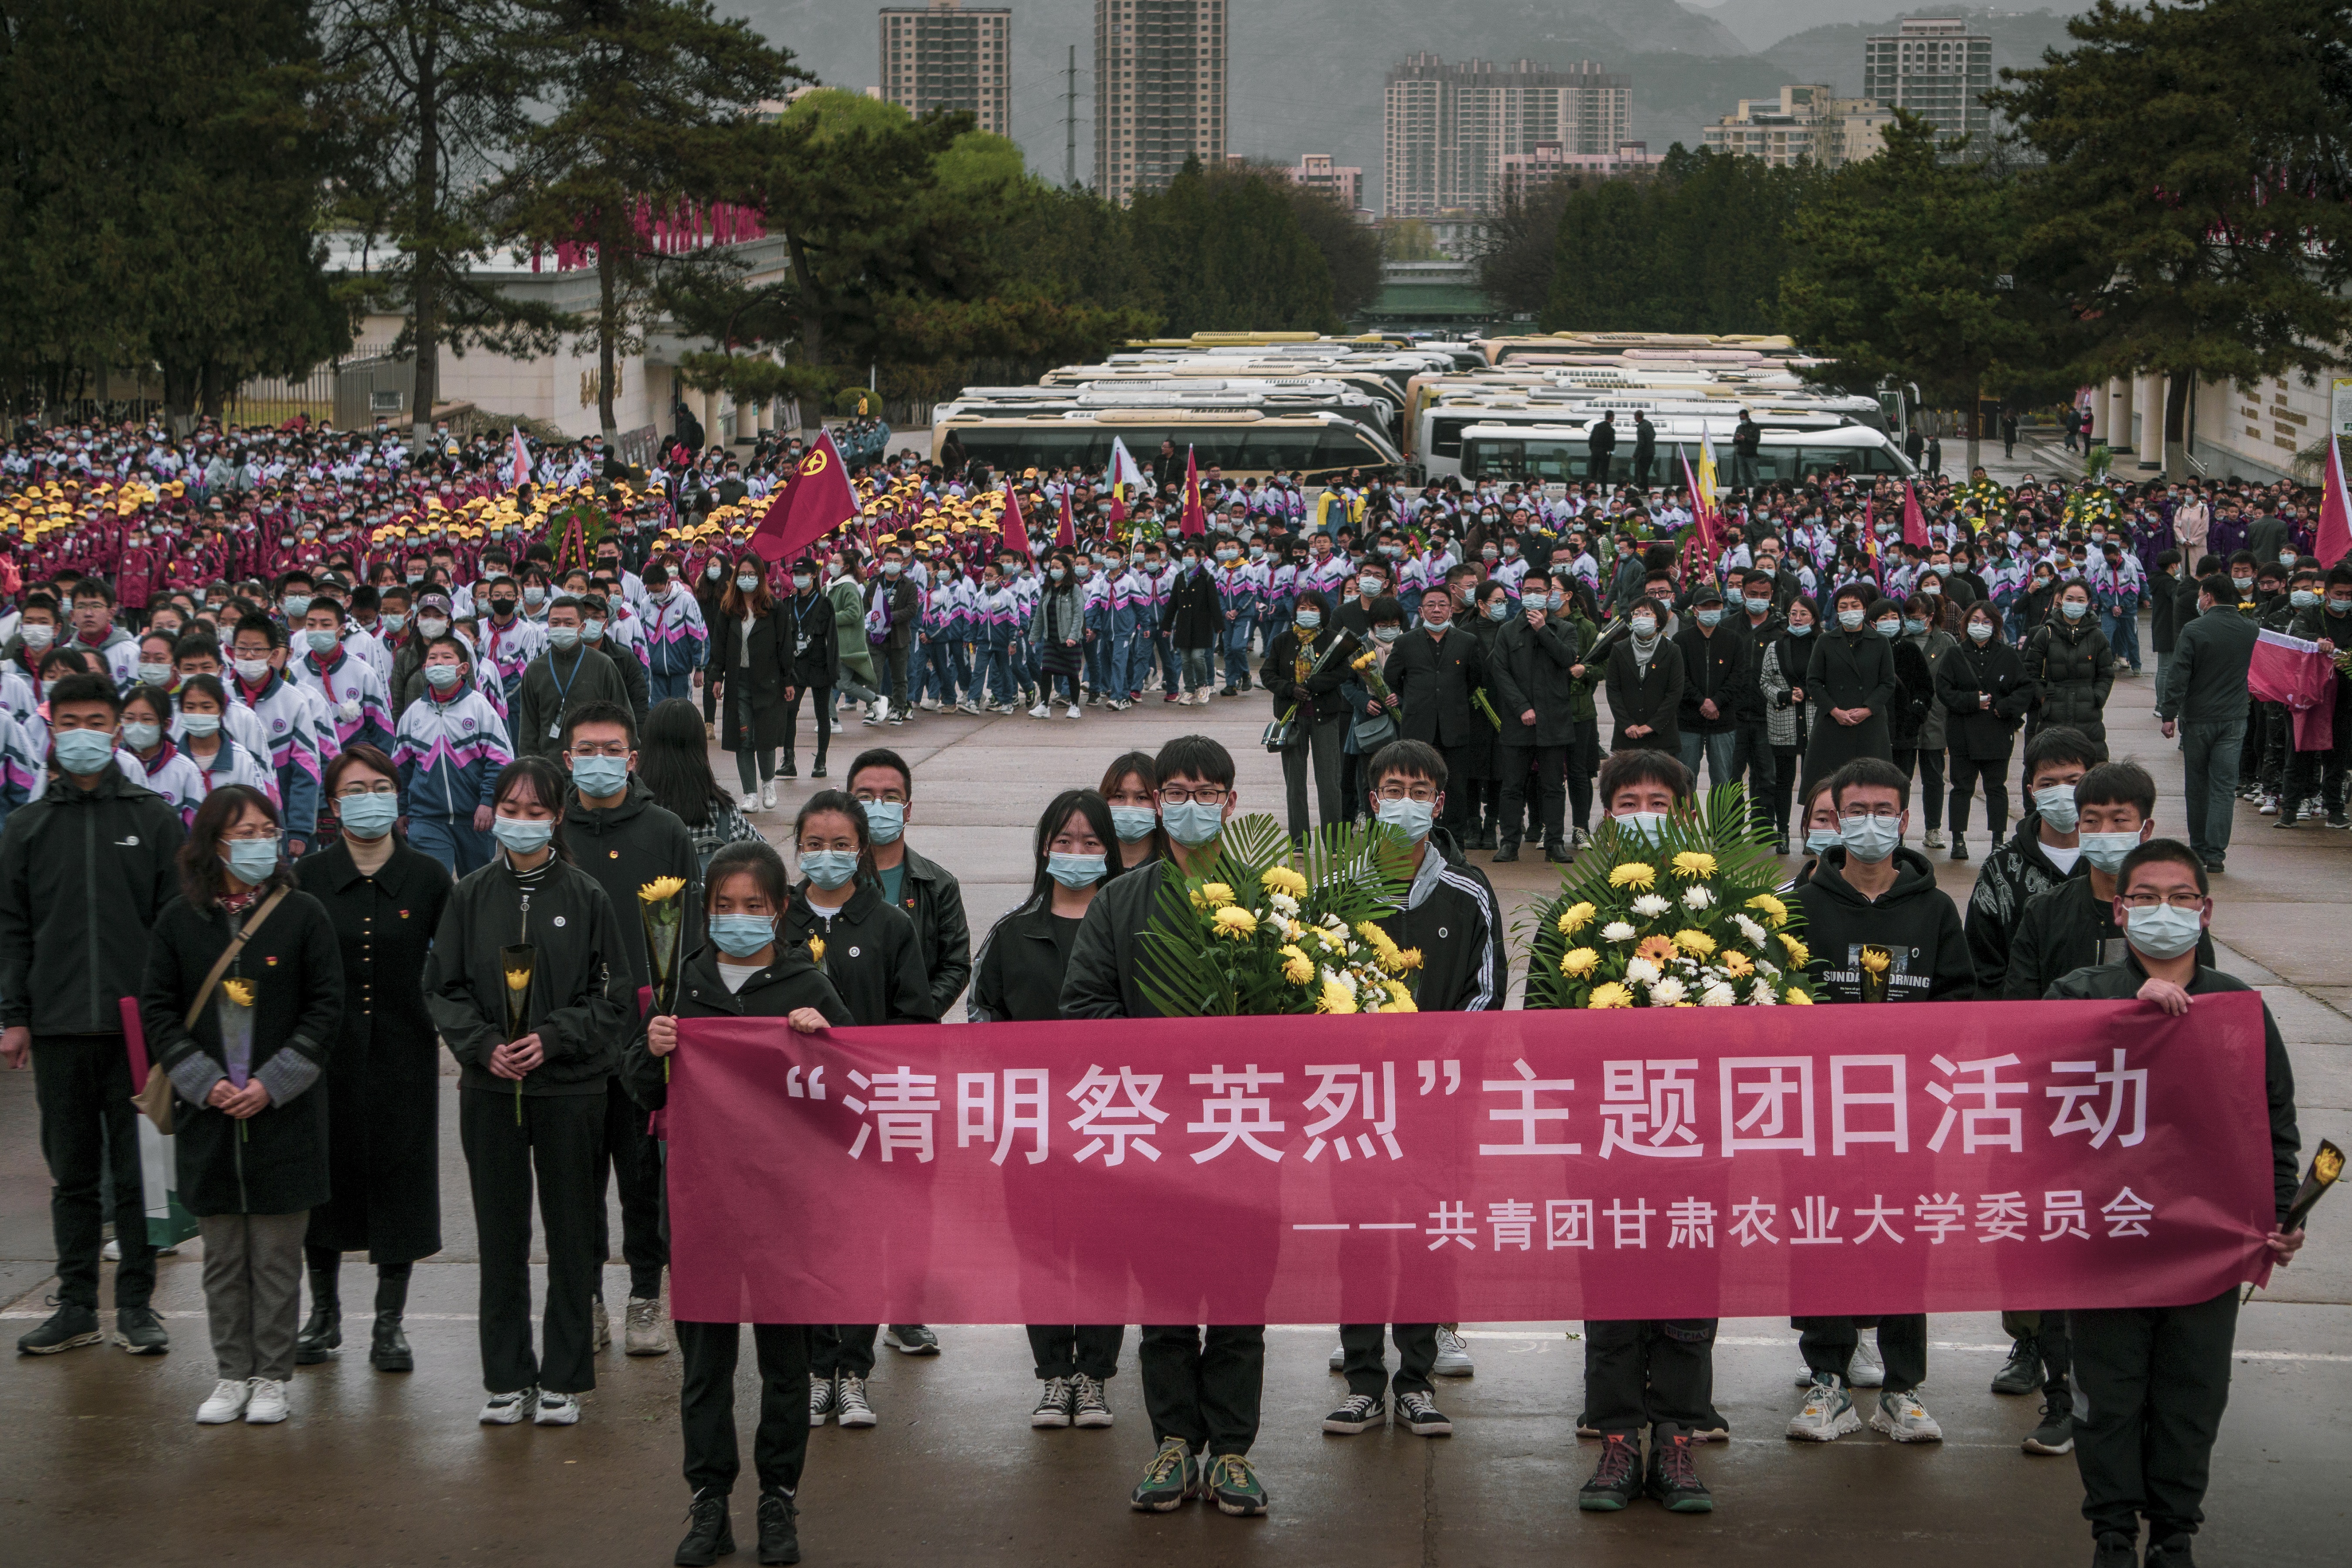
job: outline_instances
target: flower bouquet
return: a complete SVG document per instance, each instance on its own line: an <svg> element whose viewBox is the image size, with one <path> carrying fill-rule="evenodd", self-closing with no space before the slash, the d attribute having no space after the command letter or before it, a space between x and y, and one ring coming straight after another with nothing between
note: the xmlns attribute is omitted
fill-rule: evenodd
<svg viewBox="0 0 2352 1568"><path fill-rule="evenodd" d="M2121 517L2121 508L2114 489L2103 483L2085 483L2066 498L2063 508L2063 521L2069 529L2086 529L2094 523L2107 525L2116 522Z"/></svg>
<svg viewBox="0 0 2352 1568"><path fill-rule="evenodd" d="M220 1030L224 1069L233 1089L243 1091L251 1076L254 1049L255 1010L258 992L254 979L230 976L222 982L216 994L215 1010ZM249 1141L249 1128L241 1121L238 1129L240 1142Z"/></svg>
<svg viewBox="0 0 2352 1568"><path fill-rule="evenodd" d="M1768 851L1769 833L1751 825L1744 789L1729 784L1708 793L1695 812L1672 816L1654 838L1644 838L1611 820L1595 837L1592 848L1564 873L1561 892L1537 910L1528 941L1528 1006L1553 1008L1810 1005L1814 1001L1802 973L1811 956L1801 935L1801 912L1776 892L1781 879L1779 864Z"/></svg>
<svg viewBox="0 0 2352 1568"><path fill-rule="evenodd" d="M1379 647L1369 646L1349 660L1349 668L1371 700L1381 706L1381 716L1377 720L1367 714L1351 715L1350 723L1355 726L1358 750L1367 755L1378 746L1402 734L1402 706L1392 708L1386 706L1391 691L1383 676ZM1385 734L1377 738L1365 732L1368 726L1385 730Z"/></svg>
<svg viewBox="0 0 2352 1568"><path fill-rule="evenodd" d="M1310 837L1295 855L1287 831L1270 815L1239 817L1226 826L1209 874L1192 879L1164 873L1151 927L1144 934L1139 988L1164 1016L1204 1016L1412 1012L1420 952L1402 949L1374 922L1401 905L1411 880L1411 847L1396 830L1379 825L1329 825Z"/></svg>

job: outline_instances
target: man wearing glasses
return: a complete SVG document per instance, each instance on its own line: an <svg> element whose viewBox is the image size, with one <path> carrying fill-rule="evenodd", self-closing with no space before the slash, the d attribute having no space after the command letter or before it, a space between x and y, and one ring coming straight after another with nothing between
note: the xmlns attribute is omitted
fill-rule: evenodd
<svg viewBox="0 0 2352 1568"><path fill-rule="evenodd" d="M679 938L679 962L699 943L698 861L690 832L676 815L656 803L650 790L638 778L635 717L625 702L600 699L573 707L561 727L560 744L574 786L565 807L565 833L576 864L604 888L616 911L635 911L640 889L662 877L682 879L685 918ZM661 1227L659 1157L646 1120L614 1073L607 1081L604 1142L610 1173L618 1183L623 1217L623 1256L631 1274L625 1328L625 1351L628 1355L659 1355L670 1349L658 1312L662 1270L668 1258ZM641 919L625 918L619 923L631 996L655 982ZM601 1289L592 1305L593 1350L611 1342ZM598 1259L611 1257L605 1205L601 1190L596 1200ZM609 675L610 663L583 651Z"/></svg>
<svg viewBox="0 0 2352 1568"><path fill-rule="evenodd" d="M2208 1301L2168 1308L2077 1310L2069 1314L2080 1413L2072 1436L2085 1493L2083 1510L2095 1537L2094 1568L2132 1568L2141 1517L2148 1522L2147 1568L2188 1568L2210 1471L2210 1453L2227 1402L2239 1296L2233 1285ZM2246 983L2200 962L2197 953L2213 912L2207 868L2189 844L2159 837L2142 844L2124 857L2110 912L2126 944L2119 961L2075 970L2054 983L2049 1000L2138 1000L2181 1016L2198 996L2252 990ZM2296 1190L2299 1142L2292 1067L2275 1021L2264 1005L2265 1076L2277 1215L2282 1227ZM2265 1238L2275 1266L2287 1267L2306 1238L2301 1230L2274 1229Z"/></svg>

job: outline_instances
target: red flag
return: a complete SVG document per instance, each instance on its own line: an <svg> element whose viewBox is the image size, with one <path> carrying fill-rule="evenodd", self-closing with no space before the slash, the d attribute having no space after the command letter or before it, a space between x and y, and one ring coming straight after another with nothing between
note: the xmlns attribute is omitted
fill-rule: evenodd
<svg viewBox="0 0 2352 1568"><path fill-rule="evenodd" d="M1074 515L1069 489L1066 486L1060 494L1059 521L1055 539L1056 547L1064 549L1075 549L1076 544ZM1114 497L1114 509L1118 502Z"/></svg>
<svg viewBox="0 0 2352 1568"><path fill-rule="evenodd" d="M2250 660L2248 689L2256 699L2286 706L2290 710L2294 751L2332 751L2334 698L2337 677L2332 659L2322 652L2318 643L2263 628L2260 632Z"/></svg>
<svg viewBox="0 0 2352 1568"><path fill-rule="evenodd" d="M509 488L519 488L528 480L530 476L530 465L527 449L519 426L511 426L510 431L510 444L509 482Z"/></svg>
<svg viewBox="0 0 2352 1568"><path fill-rule="evenodd" d="M1197 465L1193 448L1188 446L1184 496L1179 531L1187 536L1205 534L1207 528L1205 511L1199 488Z"/></svg>
<svg viewBox="0 0 2352 1568"><path fill-rule="evenodd" d="M800 460L791 480L774 498L751 540L752 548L770 563L797 555L820 538L859 515L858 504L839 453L829 433L823 432Z"/></svg>
<svg viewBox="0 0 2352 1568"><path fill-rule="evenodd" d="M2323 567L2332 567L2352 551L2352 491L2347 491L2339 438L2332 432L2327 441L2328 458L2324 479L2323 504L2315 539L2315 555Z"/></svg>
<svg viewBox="0 0 2352 1568"><path fill-rule="evenodd" d="M1005 546L1018 551L1026 557L1031 552L1031 542L1013 485L1008 479L1004 488L1005 505L1002 523L1002 536Z"/></svg>
<svg viewBox="0 0 2352 1568"><path fill-rule="evenodd" d="M1906 479L1904 487L1903 537L1906 543L1925 549L1929 543L1924 514L1911 480Z"/></svg>
<svg viewBox="0 0 2352 1568"><path fill-rule="evenodd" d="M1115 530L1126 521L1129 515L1124 506L1122 489L1116 487L1111 491L1110 510L1108 515L1109 524ZM1075 545L1075 536L1067 543Z"/></svg>

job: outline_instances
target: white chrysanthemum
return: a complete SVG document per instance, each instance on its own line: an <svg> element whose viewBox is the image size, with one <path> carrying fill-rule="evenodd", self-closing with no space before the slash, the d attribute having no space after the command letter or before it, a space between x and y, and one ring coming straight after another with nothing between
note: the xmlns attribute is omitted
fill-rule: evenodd
<svg viewBox="0 0 2352 1568"><path fill-rule="evenodd" d="M1633 940L1637 933L1635 927L1626 921L1611 921L1603 927L1601 934L1603 940L1613 942L1622 942Z"/></svg>
<svg viewBox="0 0 2352 1568"><path fill-rule="evenodd" d="M1748 1003L1753 1005L1778 1005L1778 999L1769 982L1759 976L1751 983L1748 992Z"/></svg>
<svg viewBox="0 0 2352 1568"><path fill-rule="evenodd" d="M1345 970L1338 970L1326 966L1319 971L1324 982L1339 984L1352 995L1357 994L1359 987L1358 980L1352 973Z"/></svg>
<svg viewBox="0 0 2352 1568"><path fill-rule="evenodd" d="M1728 1007L1736 1005L1736 994L1732 986L1726 981L1717 980L1706 985L1701 994L1699 1005L1703 1007Z"/></svg>
<svg viewBox="0 0 2352 1568"><path fill-rule="evenodd" d="M1705 886L1693 886L1685 890L1681 897L1682 904L1692 910L1702 910L1712 906L1716 901L1715 895Z"/></svg>
<svg viewBox="0 0 2352 1568"><path fill-rule="evenodd" d="M1632 906L1633 911L1645 919L1654 919L1667 912L1672 906L1664 897L1653 893L1639 895L1633 901Z"/></svg>
<svg viewBox="0 0 2352 1568"><path fill-rule="evenodd" d="M1652 1006L1672 1006L1686 999L1687 988L1681 980L1667 976L1659 979L1649 986L1648 996Z"/></svg>
<svg viewBox="0 0 2352 1568"><path fill-rule="evenodd" d="M1651 984L1660 980L1662 973L1656 964L1648 960L1637 957L1629 962L1626 977L1628 981L1637 984Z"/></svg>
<svg viewBox="0 0 2352 1568"><path fill-rule="evenodd" d="M1756 967L1760 974L1777 979L1781 972L1778 966L1763 959L1755 960Z"/></svg>
<svg viewBox="0 0 2352 1568"><path fill-rule="evenodd" d="M1768 941L1768 933L1760 924L1744 913L1735 912L1732 918L1746 941L1752 946L1762 950Z"/></svg>
<svg viewBox="0 0 2352 1568"><path fill-rule="evenodd" d="M1274 910L1286 917L1295 917L1300 912L1299 900L1288 894L1276 892L1269 895L1269 905Z"/></svg>

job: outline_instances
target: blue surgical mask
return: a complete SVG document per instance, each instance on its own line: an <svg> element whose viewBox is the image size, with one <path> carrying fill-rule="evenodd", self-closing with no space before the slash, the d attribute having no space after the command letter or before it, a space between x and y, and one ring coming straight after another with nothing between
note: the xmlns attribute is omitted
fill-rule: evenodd
<svg viewBox="0 0 2352 1568"><path fill-rule="evenodd" d="M606 798L621 793L626 786L628 769L626 759L599 755L595 756L575 756L571 763L573 781L582 793L593 798Z"/></svg>
<svg viewBox="0 0 2352 1568"><path fill-rule="evenodd" d="M340 634L331 629L318 628L306 631L305 637L308 647L313 654L325 655L332 652L340 646Z"/></svg>
<svg viewBox="0 0 2352 1568"><path fill-rule="evenodd" d="M172 672L171 665L142 662L136 667L137 679L141 683L160 686L168 685Z"/></svg>
<svg viewBox="0 0 2352 1568"><path fill-rule="evenodd" d="M2032 792L2033 804L2042 821L2055 831L2063 834L2074 831L2079 819L2074 784L2061 784Z"/></svg>
<svg viewBox="0 0 2352 1568"><path fill-rule="evenodd" d="M1049 851L1046 868L1049 876L1063 886L1075 889L1091 886L1102 880L1108 858L1101 854L1089 855Z"/></svg>
<svg viewBox="0 0 2352 1568"><path fill-rule="evenodd" d="M1706 628L1713 628L1720 623L1723 613L1720 608L1706 608L1695 611L1696 618L1701 626Z"/></svg>
<svg viewBox="0 0 2352 1568"><path fill-rule="evenodd" d="M371 792L337 798L335 802L339 819L347 835L365 840L381 838L393 826L398 815L397 795L391 792Z"/></svg>
<svg viewBox="0 0 2352 1568"><path fill-rule="evenodd" d="M835 890L846 885L856 873L858 855L851 850L815 850L802 852L799 857L799 868L805 877L819 889L828 891Z"/></svg>
<svg viewBox="0 0 2352 1568"><path fill-rule="evenodd" d="M1409 841L1417 842L1428 836L1433 822L1435 804L1405 798L1379 801L1376 815L1381 823L1400 830Z"/></svg>
<svg viewBox="0 0 2352 1568"><path fill-rule="evenodd" d="M1899 634L1901 627L1899 618L1890 617L1880 620L1874 624L1874 628L1881 636L1891 639Z"/></svg>
<svg viewBox="0 0 2352 1568"><path fill-rule="evenodd" d="M1313 631L1320 627L1322 617L1320 612L1314 610L1299 610L1295 618L1297 626L1303 630Z"/></svg>
<svg viewBox="0 0 2352 1568"><path fill-rule="evenodd" d="M279 841L274 837L261 839L236 839L224 841L225 859L232 874L247 886L257 886L266 880L278 868L279 861Z"/></svg>
<svg viewBox="0 0 2352 1568"><path fill-rule="evenodd" d="M1842 628L1849 632L1858 630L1864 619L1864 612L1859 609L1842 609L1837 612L1837 619Z"/></svg>
<svg viewBox="0 0 2352 1568"><path fill-rule="evenodd" d="M897 842L904 832L906 805L902 803L883 801L863 802L868 826L869 839L874 844L886 845Z"/></svg>
<svg viewBox="0 0 2352 1568"><path fill-rule="evenodd" d="M1486 613L1489 619L1497 622L1507 619L1512 612L1508 600L1499 598L1488 606Z"/></svg>
<svg viewBox="0 0 2352 1568"><path fill-rule="evenodd" d="M1616 815L1611 819L1616 823L1620 831L1644 842L1655 843L1662 837L1667 820L1667 814L1652 812L1635 812Z"/></svg>
<svg viewBox="0 0 2352 1568"><path fill-rule="evenodd" d="M722 953L734 958L747 958L767 947L775 940L775 921L772 916L736 913L710 915L707 924L713 942Z"/></svg>
<svg viewBox="0 0 2352 1568"><path fill-rule="evenodd" d="M530 854L546 847L551 840L554 826L552 820L529 820L499 815L494 818L492 832L497 841L511 854Z"/></svg>
<svg viewBox="0 0 2352 1568"><path fill-rule="evenodd" d="M2083 602L2068 600L2061 603L2062 614L2069 620L2079 620L2087 613L2088 605Z"/></svg>
<svg viewBox="0 0 2352 1568"><path fill-rule="evenodd" d="M1841 831L1841 841L1852 858L1864 863L1875 864L1887 859L1902 843L1900 817L1888 818L1874 816L1843 820Z"/></svg>
<svg viewBox="0 0 2352 1568"><path fill-rule="evenodd" d="M283 599L284 612L289 619L298 619L306 613L311 599L310 595L289 593Z"/></svg>
<svg viewBox="0 0 2352 1568"><path fill-rule="evenodd" d="M455 689L462 679L463 671L461 667L454 665L434 665L425 667L424 673L429 685L438 691L446 692Z"/></svg>
<svg viewBox="0 0 2352 1568"><path fill-rule="evenodd" d="M85 777L98 774L106 767L116 749L116 738L111 732L88 729L58 731L54 737L55 758L59 768L67 773Z"/></svg>
<svg viewBox="0 0 2352 1568"><path fill-rule="evenodd" d="M1829 848L1843 845L1842 832L1835 828L1816 828L1809 831L1806 836L1805 844L1808 852L1817 857L1823 853Z"/></svg>
<svg viewBox="0 0 2352 1568"><path fill-rule="evenodd" d="M1749 596L1743 599L1743 607L1751 615L1761 615L1769 609L1771 602L1769 597L1763 598Z"/></svg>
<svg viewBox="0 0 2352 1568"><path fill-rule="evenodd" d="M1123 842L1132 842L1147 837L1158 824L1158 813L1151 807L1112 805L1109 809L1116 836Z"/></svg>
<svg viewBox="0 0 2352 1568"><path fill-rule="evenodd" d="M1172 839L1188 848L1196 847L1210 843L1220 835L1223 824L1224 803L1186 801L1161 805L1160 820Z"/></svg>
<svg viewBox="0 0 2352 1568"><path fill-rule="evenodd" d="M751 574L739 574L735 579L736 585L740 591L747 595L751 594L758 588L760 582L758 575Z"/></svg>
<svg viewBox="0 0 2352 1568"><path fill-rule="evenodd" d="M162 727L157 723L126 721L121 727L121 737L124 743L134 751L143 752L156 745L162 736Z"/></svg>
<svg viewBox="0 0 2352 1568"><path fill-rule="evenodd" d="M2297 608L2306 608L2314 606L2319 602L2320 595L2315 591L2305 589L2298 589L2291 592L2290 596L2291 605Z"/></svg>
<svg viewBox="0 0 2352 1568"><path fill-rule="evenodd" d="M400 634L405 626L407 618L404 614L387 612L380 615L380 623L386 632L394 635Z"/></svg>
<svg viewBox="0 0 2352 1568"><path fill-rule="evenodd" d="M1906 635L1916 636L1923 634L1927 631L1927 622L1923 619L1906 617L1903 619L1902 627Z"/></svg>
<svg viewBox="0 0 2352 1568"><path fill-rule="evenodd" d="M2167 904L2147 908L2126 908L2127 939L2130 945L2144 955L2160 960L2177 959L2195 950L2204 927L2201 911L2177 910Z"/></svg>
<svg viewBox="0 0 2352 1568"><path fill-rule="evenodd" d="M2081 835L2078 843L2084 858L2096 870L2111 876L2119 871L2126 858L2142 840L2138 831L2098 833L2087 832Z"/></svg>
<svg viewBox="0 0 2352 1568"><path fill-rule="evenodd" d="M218 733L222 726L221 715L207 713L182 713L182 723L186 735L201 738L208 738Z"/></svg>
<svg viewBox="0 0 2352 1568"><path fill-rule="evenodd" d="M1791 623L1788 628L1789 635L1793 637L1803 638L1811 636L1815 628L1811 623L1802 624Z"/></svg>
<svg viewBox="0 0 2352 1568"><path fill-rule="evenodd" d="M551 626L548 631L548 639L551 647L559 651L571 651L577 647L581 639L580 628L568 626Z"/></svg>

